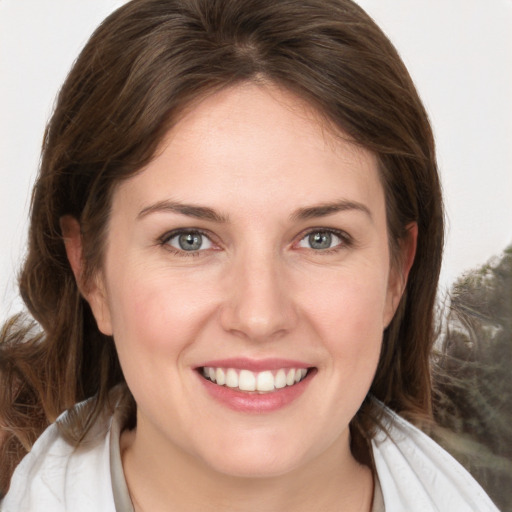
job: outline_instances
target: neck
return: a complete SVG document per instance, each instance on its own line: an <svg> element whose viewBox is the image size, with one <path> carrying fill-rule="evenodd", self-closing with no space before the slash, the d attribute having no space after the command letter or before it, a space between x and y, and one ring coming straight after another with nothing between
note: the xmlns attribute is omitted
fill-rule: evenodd
<svg viewBox="0 0 512 512"><path fill-rule="evenodd" d="M373 477L370 469L358 463L351 455L347 436L343 436L327 451L302 466L282 475L254 478L233 476L220 473L176 447L164 451L153 451L146 446L142 437L135 431L123 433L121 443L123 466L128 486L136 512L179 510L184 512L229 510L233 512L274 512L280 510L293 510L297 512L325 511L370 512L373 495Z"/></svg>

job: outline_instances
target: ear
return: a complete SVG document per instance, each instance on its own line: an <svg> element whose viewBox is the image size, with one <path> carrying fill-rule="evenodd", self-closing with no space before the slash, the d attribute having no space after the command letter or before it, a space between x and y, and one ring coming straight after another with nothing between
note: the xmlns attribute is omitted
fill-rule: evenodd
<svg viewBox="0 0 512 512"><path fill-rule="evenodd" d="M386 306L384 314L384 324L386 328L391 321L397 309L406 287L408 276L414 262L417 247L418 227L416 221L407 225L405 234L399 242L399 253L392 263L389 276Z"/></svg>
<svg viewBox="0 0 512 512"><path fill-rule="evenodd" d="M84 272L82 242L82 238L80 225L77 219L70 215L65 215L60 218L60 226L67 256L69 262L75 278L79 291L89 304L97 323L99 329L103 334L112 335L111 319L106 296L104 280L101 272L97 272L91 282L84 282Z"/></svg>

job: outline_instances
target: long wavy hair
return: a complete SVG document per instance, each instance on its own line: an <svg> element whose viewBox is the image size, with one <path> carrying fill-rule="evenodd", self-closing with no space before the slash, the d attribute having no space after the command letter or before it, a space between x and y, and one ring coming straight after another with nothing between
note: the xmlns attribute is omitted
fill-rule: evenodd
<svg viewBox="0 0 512 512"><path fill-rule="evenodd" d="M79 443L100 413L109 405L109 391L120 383L133 425L135 405L123 377L112 338L99 332L88 304L81 295L66 256L59 220L64 215L73 215L81 225L85 283L101 267L113 191L120 182L134 175L151 161L160 142L184 108L201 97L237 83L262 80L282 86L310 103L328 124L376 154L385 194L391 256L396 255L407 225L417 221L419 231L417 253L399 309L383 336L383 347L370 394L405 416L430 415L431 392L429 360L433 339L433 312L443 244L443 209L431 128L425 111L406 68L389 40L362 9L348 0L133 0L109 16L91 36L65 81L45 133L40 171L33 191L28 253L20 277L20 293L38 328L17 317L9 321L3 329L0 347L0 422L3 432L0 466L8 469L2 472L0 492L6 492L13 469L47 425L78 402L93 396L93 408L60 427L68 438ZM367 399L351 424L353 452L364 462L375 419L372 401Z"/></svg>

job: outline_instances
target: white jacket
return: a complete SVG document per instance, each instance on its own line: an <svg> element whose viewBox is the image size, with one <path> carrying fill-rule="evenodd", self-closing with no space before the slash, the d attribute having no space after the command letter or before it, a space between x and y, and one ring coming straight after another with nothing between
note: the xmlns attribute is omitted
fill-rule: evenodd
<svg viewBox="0 0 512 512"><path fill-rule="evenodd" d="M96 425L91 436L97 440L75 449L62 439L55 424L50 426L37 441L32 450L21 462L14 473L9 492L0 504L0 512L116 512L113 495L110 468L110 446L112 429L120 429L115 416L105 418ZM426 435L390 410L386 408L389 435L379 432L372 443L378 477L382 491L386 512L499 512L480 486L460 464ZM107 428L108 434L96 436Z"/></svg>

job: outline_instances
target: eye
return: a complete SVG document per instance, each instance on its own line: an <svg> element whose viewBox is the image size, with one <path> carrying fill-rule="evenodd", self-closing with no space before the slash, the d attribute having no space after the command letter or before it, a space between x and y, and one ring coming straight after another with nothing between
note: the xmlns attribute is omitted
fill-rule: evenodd
<svg viewBox="0 0 512 512"><path fill-rule="evenodd" d="M168 245L179 251L193 252L210 249L213 245L210 239L202 233L198 231L179 231L167 235L163 242Z"/></svg>
<svg viewBox="0 0 512 512"><path fill-rule="evenodd" d="M309 233L301 239L298 245L300 247L321 251L335 248L339 246L347 243L346 238L342 236L342 235L330 230L316 230Z"/></svg>

